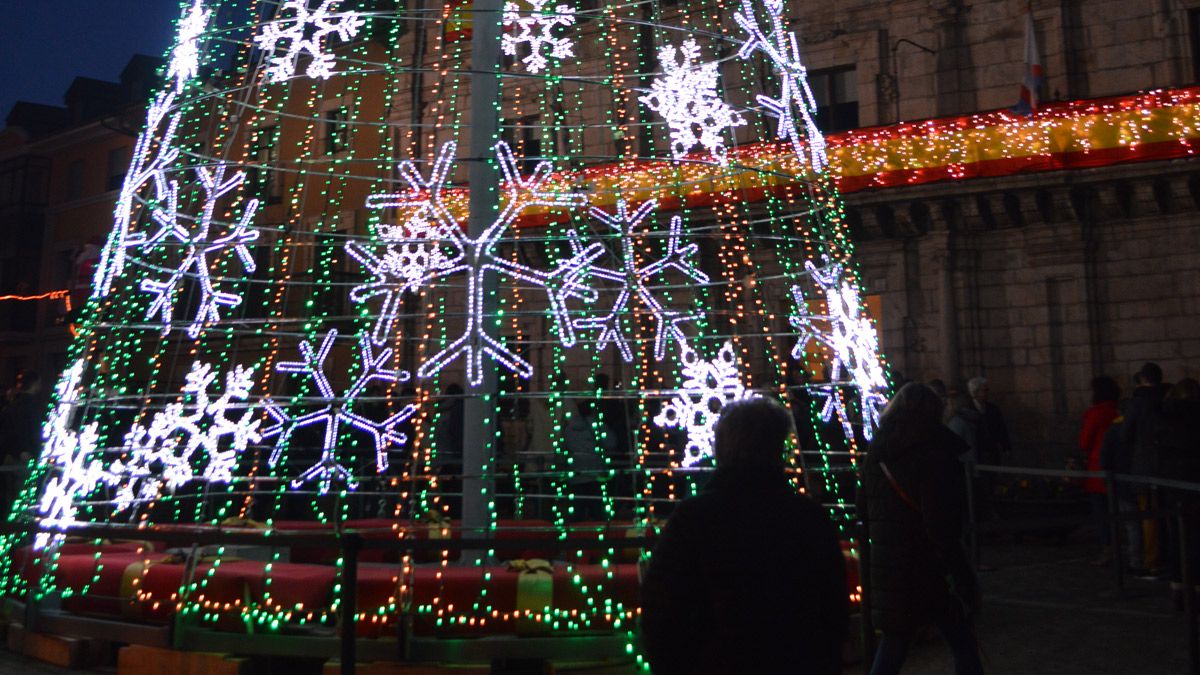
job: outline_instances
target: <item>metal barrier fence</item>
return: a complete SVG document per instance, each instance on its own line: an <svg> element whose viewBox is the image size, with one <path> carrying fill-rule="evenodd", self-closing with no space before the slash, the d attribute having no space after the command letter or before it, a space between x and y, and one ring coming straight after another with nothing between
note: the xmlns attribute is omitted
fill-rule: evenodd
<svg viewBox="0 0 1200 675"><path fill-rule="evenodd" d="M1200 620L1197 603L1196 585L1199 580L1194 578L1191 543L1196 535L1193 515L1181 509L1157 509L1146 511L1122 512L1118 503L1119 487L1123 484L1131 487L1138 486L1150 491L1169 490L1195 493L1200 499L1200 484L1162 478L1108 472L967 464L966 468L967 478L968 525L967 532L971 558L975 567L979 568L979 536L981 532L1018 529L1021 525L1083 524L1080 518L1041 518L1020 522L980 523L977 515L973 478L981 473L1066 479L1100 478L1104 481L1106 493L1108 537L1112 547L1112 566L1114 582L1118 595L1125 591L1125 557L1120 527L1122 521L1136 521L1174 519L1177 525L1180 572L1188 635L1187 639L1190 673L1200 675Z"/></svg>

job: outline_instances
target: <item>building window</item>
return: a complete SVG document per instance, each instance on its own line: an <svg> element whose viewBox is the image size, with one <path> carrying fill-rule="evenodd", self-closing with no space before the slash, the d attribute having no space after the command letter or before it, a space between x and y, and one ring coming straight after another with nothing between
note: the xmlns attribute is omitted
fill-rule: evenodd
<svg viewBox="0 0 1200 675"><path fill-rule="evenodd" d="M0 207L5 207L15 205L19 203L21 180L20 172L16 169L0 172Z"/></svg>
<svg viewBox="0 0 1200 675"><path fill-rule="evenodd" d="M542 153L542 129L539 125L540 115L531 115L520 118L513 123L502 122L501 137L511 147L520 164L523 173L531 173L541 159Z"/></svg>
<svg viewBox="0 0 1200 675"><path fill-rule="evenodd" d="M282 201L281 176L278 170L278 153L276 145L277 125L253 130L251 138L250 159L252 165L249 170L250 183L259 197L269 204L277 204Z"/></svg>
<svg viewBox="0 0 1200 675"><path fill-rule="evenodd" d="M106 190L111 191L117 190L122 187L129 164L128 148L122 147L120 148L115 148L109 151L107 161L107 167Z"/></svg>
<svg viewBox="0 0 1200 675"><path fill-rule="evenodd" d="M816 121L822 131L829 133L853 129L859 127L858 97L855 67L842 67L811 71L808 76L810 85L818 108Z"/></svg>
<svg viewBox="0 0 1200 675"><path fill-rule="evenodd" d="M84 162L81 158L73 161L68 165L66 175L66 200L70 201L77 200L83 197L83 188Z"/></svg>
<svg viewBox="0 0 1200 675"><path fill-rule="evenodd" d="M350 140L349 109L345 106L341 106L325 111L325 135L326 143L325 152L329 155L336 155L349 150Z"/></svg>

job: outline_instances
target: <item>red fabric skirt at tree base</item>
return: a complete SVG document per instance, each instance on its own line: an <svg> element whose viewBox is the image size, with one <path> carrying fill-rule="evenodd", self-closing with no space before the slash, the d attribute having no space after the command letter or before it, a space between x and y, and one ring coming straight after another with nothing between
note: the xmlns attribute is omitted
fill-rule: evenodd
<svg viewBox="0 0 1200 675"><path fill-rule="evenodd" d="M546 634L550 628L529 616L548 606L569 617L592 611L602 614L592 625L607 626L618 613L637 609L639 580L636 562L605 565L516 560L510 565L487 566L416 565L407 575L401 564L365 559L358 573L358 635L365 637L394 636L400 613L411 611L418 636L466 636L490 634ZM148 550L145 543L127 542L99 545L72 542L61 547L53 585L68 592L62 607L75 613L161 624L170 623L178 608L180 587L186 582L196 584L188 597L209 617L217 615L216 629L240 632L246 630L243 609L247 603L293 621L320 617L332 603L340 572L334 565L227 560L215 565L206 561L196 565L193 580L184 579L189 567L178 559ZM534 546L520 553L546 553L556 549L567 558L579 555L570 542L592 540L602 531L614 539L645 534L631 524L580 523L568 532L567 542L552 542L550 524L537 522L522 528L507 528L499 539L547 537L546 549ZM39 553L27 547L13 551L15 564L25 578L34 583L46 563ZM856 605L860 594L857 550L848 542L843 542L848 594ZM356 521L369 539L398 536L389 521ZM287 525L279 529L316 529Z"/></svg>

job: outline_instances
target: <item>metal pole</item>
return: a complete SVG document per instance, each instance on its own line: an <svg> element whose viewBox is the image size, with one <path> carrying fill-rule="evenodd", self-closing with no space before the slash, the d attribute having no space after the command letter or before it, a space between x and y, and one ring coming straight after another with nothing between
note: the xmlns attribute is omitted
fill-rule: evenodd
<svg viewBox="0 0 1200 675"><path fill-rule="evenodd" d="M1123 551L1121 543L1121 515L1119 509L1117 494L1117 483L1114 472L1107 471L1104 478L1106 487L1111 545L1114 575L1118 593L1123 592Z"/></svg>
<svg viewBox="0 0 1200 675"><path fill-rule="evenodd" d="M977 515L975 506L974 479L978 471L976 462L968 462L963 465L966 478L965 485L966 489L968 520L968 540L973 568L978 571L980 563L980 551L979 547Z"/></svg>
<svg viewBox="0 0 1200 675"><path fill-rule="evenodd" d="M356 671L356 640L357 636L356 625L357 599L358 556L362 541L360 535L351 533L343 537L343 574L340 600L342 617L341 636L341 675L353 675Z"/></svg>
<svg viewBox="0 0 1200 675"><path fill-rule="evenodd" d="M493 163L494 147L499 135L501 8L501 0L475 0L472 9L472 42L470 98L471 112L467 162L469 190L468 237L478 239L492 223L498 212L499 200L499 175ZM463 536L479 538L488 535L489 505L492 491L489 478L495 438L497 381L494 363L485 355L482 360L483 377L481 383L468 387L464 404L463 463ZM483 289L472 289L482 294L482 329L471 333L472 350L482 350L484 334L497 324L497 284L494 276L485 274L479 279ZM482 252L474 244L468 254L472 259L467 262L478 269ZM483 555L482 551L466 551L462 561L468 564Z"/></svg>
<svg viewBox="0 0 1200 675"><path fill-rule="evenodd" d="M1200 675L1200 621L1198 621L1195 590L1194 586L1196 582L1192 573L1192 562L1190 558L1190 540L1189 523L1184 512L1180 512L1177 516L1181 571L1184 608L1187 618L1189 664L1191 674Z"/></svg>

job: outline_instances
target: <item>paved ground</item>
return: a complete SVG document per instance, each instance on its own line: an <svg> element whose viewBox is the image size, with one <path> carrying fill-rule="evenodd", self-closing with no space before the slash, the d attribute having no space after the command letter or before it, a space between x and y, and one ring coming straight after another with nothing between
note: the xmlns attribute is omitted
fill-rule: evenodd
<svg viewBox="0 0 1200 675"><path fill-rule="evenodd" d="M1104 674L1138 673L1147 675L1185 673L1187 664L1186 625L1183 615L1172 610L1163 583L1129 579L1126 594L1116 595L1109 568L1094 568L1087 563L1093 552L1081 532L1064 542L1002 540L984 545L983 563L996 569L981 573L986 605L978 626L988 673L1021 675ZM939 637L915 647L905 673L953 673L948 653ZM36 663L0 650L0 675L38 675L72 672ZM859 666L847 670L852 675L860 675L863 669Z"/></svg>
<svg viewBox="0 0 1200 675"><path fill-rule="evenodd" d="M1088 564L1095 552L1080 533L1064 542L1026 541L1019 544L1006 540L984 546L981 562L996 569L980 573L985 602L978 629L988 673L1031 675L1158 673L1187 673L1186 619L1172 609L1165 583L1127 579L1126 593L1117 596L1110 566L1099 569ZM952 673L952 663L944 643L937 636L913 651L906 673Z"/></svg>

